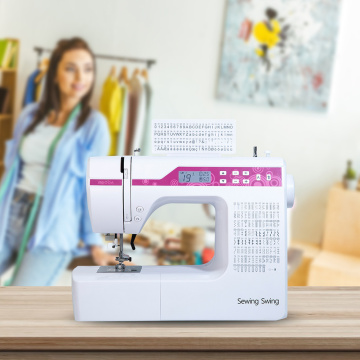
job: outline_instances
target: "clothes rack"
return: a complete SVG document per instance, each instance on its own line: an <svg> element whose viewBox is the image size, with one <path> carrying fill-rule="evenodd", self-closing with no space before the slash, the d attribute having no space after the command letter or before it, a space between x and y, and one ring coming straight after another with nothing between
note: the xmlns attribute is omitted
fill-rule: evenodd
<svg viewBox="0 0 360 360"><path fill-rule="evenodd" d="M145 59L129 57L117 56L112 55L94 54L95 58L105 59L108 60L112 60L128 62L141 63L145 63L148 70L149 69L150 69L152 65L156 64L156 60L150 59ZM52 52L52 50L46 48L35 46L33 51L37 52L38 56L38 63L40 62L41 58L43 52Z"/></svg>

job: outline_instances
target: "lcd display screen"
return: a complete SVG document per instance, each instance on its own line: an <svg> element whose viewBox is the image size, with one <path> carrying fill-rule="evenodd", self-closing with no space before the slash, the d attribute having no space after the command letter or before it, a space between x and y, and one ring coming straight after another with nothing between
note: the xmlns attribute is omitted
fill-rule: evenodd
<svg viewBox="0 0 360 360"><path fill-rule="evenodd" d="M211 181L211 171L179 171L179 183L210 183Z"/></svg>

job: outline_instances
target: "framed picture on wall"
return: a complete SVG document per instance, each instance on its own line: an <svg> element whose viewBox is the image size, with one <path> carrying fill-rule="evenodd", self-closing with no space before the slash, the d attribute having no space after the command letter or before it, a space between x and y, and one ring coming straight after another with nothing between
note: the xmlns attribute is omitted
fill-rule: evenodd
<svg viewBox="0 0 360 360"><path fill-rule="evenodd" d="M339 15L341 4L341 0L265 0L261 1L251 0L228 0L224 32L224 39L217 91L217 98L244 104L260 105L307 110L322 112L326 111L328 106L334 58L339 22Z"/></svg>

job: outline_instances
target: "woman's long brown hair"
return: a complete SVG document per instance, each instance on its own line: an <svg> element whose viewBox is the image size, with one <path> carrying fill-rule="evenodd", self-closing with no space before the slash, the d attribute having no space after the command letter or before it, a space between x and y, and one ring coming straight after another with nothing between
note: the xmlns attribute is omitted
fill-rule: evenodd
<svg viewBox="0 0 360 360"><path fill-rule="evenodd" d="M69 39L63 39L59 41L51 56L48 69L46 76L45 87L43 93L43 98L35 115L33 120L27 129L25 133L26 134L30 133L48 114L52 110L54 110L56 114L60 111L60 92L58 86L55 82L55 79L57 72L58 65L62 58L63 54L67 51L75 49L83 49L89 52L93 60L94 78L96 74L94 53L93 53L86 42L82 39L78 37L76 37ZM91 110L90 101L93 91L94 81L89 91L81 100L81 109L76 126L76 130L84 124Z"/></svg>

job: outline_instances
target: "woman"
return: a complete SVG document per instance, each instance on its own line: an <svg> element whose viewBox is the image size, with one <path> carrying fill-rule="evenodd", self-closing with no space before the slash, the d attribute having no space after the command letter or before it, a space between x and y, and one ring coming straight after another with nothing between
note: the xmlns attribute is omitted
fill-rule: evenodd
<svg viewBox="0 0 360 360"><path fill-rule="evenodd" d="M16 124L13 139L7 142L6 147L5 165L6 169L1 185L0 198L0 275L4 273L12 264L16 264L11 283L15 285L27 286L31 285L38 286L52 285L74 256L90 252L96 264L105 265L116 262L111 256L102 251L100 235L92 232L87 205L86 190L86 170L88 156L106 155L109 148L109 138L106 120L101 114L90 107L89 102L94 88L95 68L94 55L85 41L79 38L59 41L50 59L43 97L40 103L29 104L22 112ZM80 238L85 246L80 249L78 245Z"/></svg>

